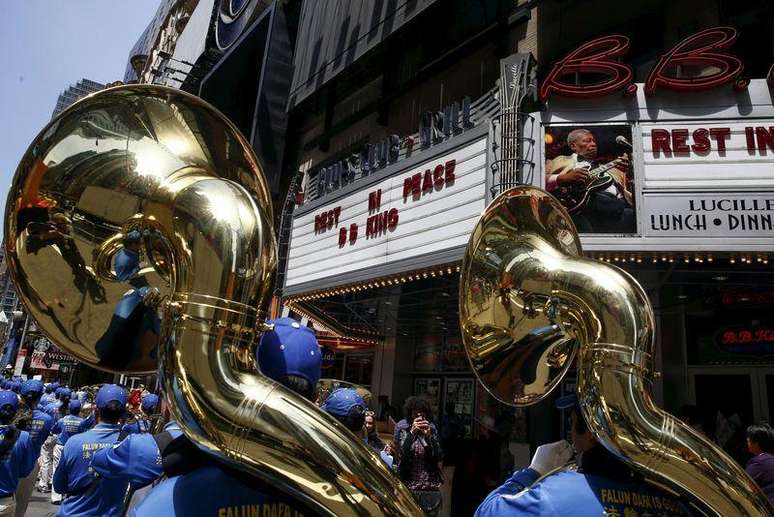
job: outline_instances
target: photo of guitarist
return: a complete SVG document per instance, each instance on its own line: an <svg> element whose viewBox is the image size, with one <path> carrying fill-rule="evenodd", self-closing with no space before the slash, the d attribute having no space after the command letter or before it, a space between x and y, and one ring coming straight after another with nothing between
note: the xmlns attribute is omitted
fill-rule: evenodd
<svg viewBox="0 0 774 517"><path fill-rule="evenodd" d="M553 136L547 133L546 166L545 170L546 182L546 190L558 198L570 213L579 233L636 233L636 223L632 192L629 187L630 169L631 165L628 152L624 152L616 158L602 159L599 155L599 147L595 136L590 129L578 128L569 131L566 138L567 147L573 152L569 155L558 155L548 147ZM611 144L631 149L631 145L623 133L630 137L631 131L630 126L600 126L596 132L612 134L619 133L617 137L611 138ZM565 147L558 142L559 149Z"/></svg>

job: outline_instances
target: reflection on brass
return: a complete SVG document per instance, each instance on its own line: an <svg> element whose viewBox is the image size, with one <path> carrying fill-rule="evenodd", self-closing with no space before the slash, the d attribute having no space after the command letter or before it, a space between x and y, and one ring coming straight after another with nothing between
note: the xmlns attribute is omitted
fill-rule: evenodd
<svg viewBox="0 0 774 517"><path fill-rule="evenodd" d="M578 396L586 422L601 444L652 481L684 495L709 515L769 515L771 511L767 498L750 477L714 443L656 406L652 399L654 314L642 287L624 270L582 257L580 242L570 217L556 199L540 189L519 186L500 195L486 209L471 236L463 264L460 285L460 317L463 340L474 372L491 394L503 402L524 407L544 399L559 383L577 354Z"/></svg>
<svg viewBox="0 0 774 517"><path fill-rule="evenodd" d="M104 90L73 105L45 127L26 152L13 179L6 208L5 233L8 268L26 307L53 343L84 362L105 370L130 374L154 371L158 366L171 409L186 435L208 452L285 491L318 513L333 515L417 515L421 512L409 492L387 469L376 454L315 406L258 373L254 351L262 328L276 262L276 243L268 215L272 213L266 180L248 142L226 118L202 100L177 90L149 85L131 85Z"/></svg>
<svg viewBox="0 0 774 517"><path fill-rule="evenodd" d="M367 407L371 407L372 397L371 391L362 386L350 382L337 379L327 378L322 378L318 380L317 391L317 404L322 405L331 393L337 389L342 388L354 389L363 400Z"/></svg>

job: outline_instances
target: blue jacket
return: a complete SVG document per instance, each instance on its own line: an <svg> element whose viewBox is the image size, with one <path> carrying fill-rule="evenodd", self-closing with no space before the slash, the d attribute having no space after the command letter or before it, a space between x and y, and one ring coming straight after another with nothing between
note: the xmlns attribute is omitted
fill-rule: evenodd
<svg viewBox="0 0 774 517"><path fill-rule="evenodd" d="M532 487L540 475L530 468L515 472L502 486L488 495L476 511L475 517L551 516L597 517L604 515L627 515L678 516L691 515L689 511L675 498L648 485L625 482L605 477L580 473L576 471L562 471L546 477Z"/></svg>
<svg viewBox="0 0 774 517"><path fill-rule="evenodd" d="M270 495L257 489L261 484L257 481L249 486L216 465L211 465L197 469L187 474L168 479L153 488L140 504L130 509L128 513L129 517L186 516L248 515L301 517L310 515L310 512L286 496Z"/></svg>
<svg viewBox="0 0 774 517"><path fill-rule="evenodd" d="M139 434L130 434L121 442L111 447L103 449L97 452L92 459L91 466L96 473L106 479L118 479L129 481L133 488L140 488L157 480L163 474L161 453L153 436L147 432ZM164 430L169 432L173 439L183 434L177 423L173 421L164 426Z"/></svg>
<svg viewBox="0 0 774 517"><path fill-rule="evenodd" d="M128 485L127 481L102 479L96 477L90 468L90 463L94 454L99 450L114 445L117 441L120 430L119 426L100 422L91 430L72 436L65 444L60 461L53 475L53 489L66 496L59 509L58 516L120 516L124 497Z"/></svg>
<svg viewBox="0 0 774 517"><path fill-rule="evenodd" d="M28 432L35 448L36 457L39 455L43 444L48 437L55 422L51 415L38 408L32 411L32 417L28 425Z"/></svg>
<svg viewBox="0 0 774 517"><path fill-rule="evenodd" d="M39 403L40 406L44 407L49 404L55 401L56 401L55 395L52 393L44 393L41 397Z"/></svg>
<svg viewBox="0 0 774 517"><path fill-rule="evenodd" d="M86 418L84 418L79 427L79 432L83 432L88 430L92 428L96 425L96 420L95 415L92 411Z"/></svg>
<svg viewBox="0 0 774 517"><path fill-rule="evenodd" d="M0 496L6 496L14 493L18 485L20 479L29 475L33 468L37 459L37 454L35 448L28 432L24 431L20 431L16 441L13 446L0 457ZM0 443L2 443L9 432L13 427L4 425L0 427Z"/></svg>
<svg viewBox="0 0 774 517"><path fill-rule="evenodd" d="M81 424L84 419L75 415L68 415L56 421L51 432L58 435L57 440L57 444L61 445L65 445L69 438L73 435L78 434L83 431L80 428Z"/></svg>
<svg viewBox="0 0 774 517"><path fill-rule="evenodd" d="M125 424L122 429L123 432L131 434L146 433L150 432L150 420L146 419L140 419L129 424Z"/></svg>
<svg viewBox="0 0 774 517"><path fill-rule="evenodd" d="M56 421L65 415L61 413L62 409L62 401L56 399L55 401L45 406L44 407L44 411L52 417Z"/></svg>

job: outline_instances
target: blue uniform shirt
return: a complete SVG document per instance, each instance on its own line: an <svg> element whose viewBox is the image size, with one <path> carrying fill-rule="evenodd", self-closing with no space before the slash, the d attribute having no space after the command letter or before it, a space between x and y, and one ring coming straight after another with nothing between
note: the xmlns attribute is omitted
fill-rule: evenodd
<svg viewBox="0 0 774 517"><path fill-rule="evenodd" d="M18 486L19 480L29 475L33 468L37 459L36 451L28 432L24 431L20 431L14 446L7 451L0 458L0 496L5 496L13 494ZM0 442L1 444L12 427L5 425L0 427Z"/></svg>
<svg viewBox="0 0 774 517"><path fill-rule="evenodd" d="M28 430L35 449L36 456L40 455L40 451L43 444L48 437L54 424L54 419L48 414L38 407L32 411L32 417L28 425Z"/></svg>
<svg viewBox="0 0 774 517"><path fill-rule="evenodd" d="M662 517L692 515L689 511L675 498L648 485L623 482L605 477L580 473L575 471L562 471L549 476L532 486L539 476L533 469L525 469L517 472L500 487L490 493L476 511L475 517L546 516L598 517L602 515L647 515Z"/></svg>
<svg viewBox="0 0 774 517"><path fill-rule="evenodd" d="M91 465L95 472L107 479L122 479L130 482L133 488L140 488L153 482L163 474L161 453L155 440L151 434L147 433L131 434L121 442L111 447L100 450L94 455ZM164 426L164 430L169 432L173 439L183 434L177 423L173 421Z"/></svg>
<svg viewBox="0 0 774 517"><path fill-rule="evenodd" d="M47 413L56 421L63 416L60 412L62 405L62 401L56 399L55 401L45 406L44 407L44 411Z"/></svg>
<svg viewBox="0 0 774 517"><path fill-rule="evenodd" d="M65 445L68 440L72 435L78 434L83 431L80 429L81 424L84 419L76 415L67 415L57 421L52 430L53 433L58 435L57 442L60 445Z"/></svg>
<svg viewBox="0 0 774 517"><path fill-rule="evenodd" d="M83 432L88 430L94 427L96 423L95 413L91 413L85 418L84 418L79 427L79 432Z"/></svg>
<svg viewBox="0 0 774 517"><path fill-rule="evenodd" d="M127 489L127 482L118 480L98 479L89 466L93 456L100 449L111 446L116 443L120 430L119 426L105 423L100 423L90 430L70 437L63 449L62 456L53 476L53 488L59 493L67 495L61 504L57 516L120 516L122 509L123 499Z"/></svg>
<svg viewBox="0 0 774 517"><path fill-rule="evenodd" d="M129 434L148 433L150 432L150 428L151 424L149 419L140 419L131 423L123 425L122 431Z"/></svg>
<svg viewBox="0 0 774 517"><path fill-rule="evenodd" d="M257 515L261 516L272 515L295 517L310 515L308 511L288 497L270 495L257 490L258 482L249 486L216 465L199 468L190 473L168 479L153 488L140 504L130 509L128 513L129 517L186 516Z"/></svg>
<svg viewBox="0 0 774 517"><path fill-rule="evenodd" d="M44 407L49 404L55 401L56 399L54 394L52 393L44 393L41 397L39 403L40 406Z"/></svg>

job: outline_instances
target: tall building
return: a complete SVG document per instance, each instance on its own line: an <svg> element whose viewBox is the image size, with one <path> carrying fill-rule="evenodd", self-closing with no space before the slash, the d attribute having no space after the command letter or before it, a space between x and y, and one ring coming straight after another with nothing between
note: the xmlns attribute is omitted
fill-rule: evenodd
<svg viewBox="0 0 774 517"><path fill-rule="evenodd" d="M90 94L105 88L105 85L88 79L82 79L68 88L61 93L58 99L54 110L52 114L52 118L56 117L61 112L78 100Z"/></svg>
<svg viewBox="0 0 774 517"><path fill-rule="evenodd" d="M17 309L19 302L13 283L8 272L5 257L5 249L0 246L0 308L2 311L10 319L12 312Z"/></svg>

